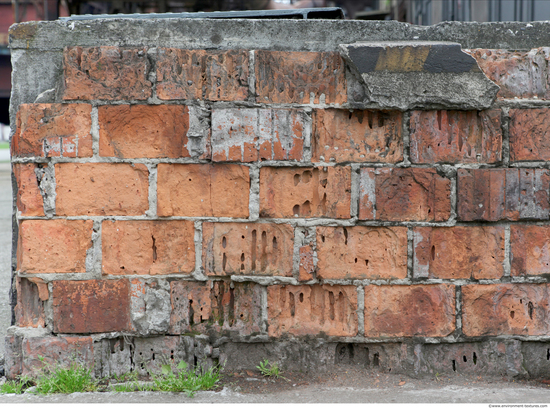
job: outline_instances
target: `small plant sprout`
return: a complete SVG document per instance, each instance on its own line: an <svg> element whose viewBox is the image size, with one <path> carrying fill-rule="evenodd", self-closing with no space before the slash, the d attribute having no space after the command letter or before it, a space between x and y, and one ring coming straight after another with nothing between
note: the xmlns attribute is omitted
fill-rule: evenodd
<svg viewBox="0 0 550 408"><path fill-rule="evenodd" d="M286 381L286 378L281 375L282 372L279 367L277 363L270 363L268 359L264 359L256 368L258 368L261 374L267 377L272 377L285 379Z"/></svg>

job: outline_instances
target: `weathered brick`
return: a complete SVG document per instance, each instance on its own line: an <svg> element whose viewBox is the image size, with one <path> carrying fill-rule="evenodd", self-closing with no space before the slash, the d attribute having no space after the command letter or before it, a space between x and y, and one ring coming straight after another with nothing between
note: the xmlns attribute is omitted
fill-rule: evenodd
<svg viewBox="0 0 550 408"><path fill-rule="evenodd" d="M55 333L98 333L116 331L130 331L130 311L129 280L122 279L120 280L94 280L72 281L53 281L53 324Z"/></svg>
<svg viewBox="0 0 550 408"><path fill-rule="evenodd" d="M157 188L157 211L159 216L218 217L249 217L249 196L250 180L249 171L246 166L230 164L162 164L158 164Z"/></svg>
<svg viewBox="0 0 550 408"><path fill-rule="evenodd" d="M450 180L437 174L436 170L431 168L362 168L360 176L360 192L359 219L398 221L446 221L450 216L451 207L450 198Z"/></svg>
<svg viewBox="0 0 550 408"><path fill-rule="evenodd" d="M433 163L437 162L458 163L494 163L500 161L502 156L501 110L490 110L488 111L412 111L410 119L410 151L411 161L415 163Z"/></svg>
<svg viewBox="0 0 550 408"><path fill-rule="evenodd" d="M545 275L550 273L550 249L549 245L550 239L550 226L544 225L511 225L511 235L510 239L511 247L511 276Z"/></svg>
<svg viewBox="0 0 550 408"><path fill-rule="evenodd" d="M86 251L92 246L92 235L93 221L73 220L55 219L57 220L24 220L20 222L17 255L18 270L23 273L76 273L85 272Z"/></svg>
<svg viewBox="0 0 550 408"><path fill-rule="evenodd" d="M282 218L303 217L317 217L350 218L351 167L345 167L281 168L264 167L260 168L260 217L278 217Z"/></svg>
<svg viewBox="0 0 550 408"><path fill-rule="evenodd" d="M474 285L467 285L462 287L462 311L463 331L466 336L505 335L548 335L550 328L550 321L548 317L550 291L547 284L519 284Z"/></svg>
<svg viewBox="0 0 550 408"><path fill-rule="evenodd" d="M315 255L314 251L311 245L308 245L299 247L299 282L307 281L313 279L313 275L315 271L314 255Z"/></svg>
<svg viewBox="0 0 550 408"><path fill-rule="evenodd" d="M294 231L292 226L283 224L235 223L203 223L203 263L206 274L214 276L247 275L292 276L294 239Z"/></svg>
<svg viewBox="0 0 550 408"><path fill-rule="evenodd" d="M38 165L30 163L26 164L18 163L13 163L13 171L17 185L16 198L17 208L23 216L44 216L43 199L39 187L38 177L34 170L38 168Z"/></svg>
<svg viewBox="0 0 550 408"><path fill-rule="evenodd" d="M407 227L376 227L356 226L354 227L317 227L317 250L318 256L317 277L323 279L374 279L407 278Z"/></svg>
<svg viewBox="0 0 550 408"><path fill-rule="evenodd" d="M249 90L249 53L245 50L218 51L214 50L189 50L169 48L160 48L158 52L157 69L157 94L159 98L164 100L175 99L202 99L216 101L233 101L238 100L242 101L247 99Z"/></svg>
<svg viewBox="0 0 550 408"><path fill-rule="evenodd" d="M17 129L12 139L11 146L13 157L92 157L91 118L91 105L85 104L21 104L17 116Z"/></svg>
<svg viewBox="0 0 550 408"><path fill-rule="evenodd" d="M180 273L187 274L191 273L195 267L194 224L190 221L103 221L102 226L102 259L103 273L117 275L156 275Z"/></svg>
<svg viewBox="0 0 550 408"><path fill-rule="evenodd" d="M458 188L457 211L460 219L466 221L481 220L488 221L528 219L548 219L550 207L548 192L550 187L550 172L546 169L528 169L509 168L505 169L458 169Z"/></svg>
<svg viewBox="0 0 550 408"><path fill-rule="evenodd" d="M49 367L68 367L75 364L90 370L94 364L93 342L92 337L86 336L79 337L73 336L51 336L49 337L30 337L22 339L22 352L23 358L22 375L39 375L43 374L44 370Z"/></svg>
<svg viewBox="0 0 550 408"><path fill-rule="evenodd" d="M392 111L388 112L382 111L348 110L327 109L325 110L315 110L313 116L314 136L312 140L312 156L313 161L358 162L380 162L395 163L403 160L402 127L402 113Z"/></svg>
<svg viewBox="0 0 550 408"><path fill-rule="evenodd" d="M314 103L341 104L347 102L347 92L345 76L345 65L339 53L335 52L292 52L259 50L255 52L256 68L256 83L257 101L263 103Z"/></svg>
<svg viewBox="0 0 550 408"><path fill-rule="evenodd" d="M148 179L149 173L146 166L142 164L108 163L61 163L55 165L56 183L56 214L68 216L81 215L143 215L149 206L148 195L149 184Z"/></svg>
<svg viewBox="0 0 550 408"><path fill-rule="evenodd" d="M258 284L246 283L234 283L232 289L229 282L220 281L208 282L174 281L170 283L172 308L169 333L174 334L182 334L190 332L197 332L205 334L211 330L218 332L229 331L236 332L241 335L249 335L260 332L261 316L261 288Z"/></svg>
<svg viewBox="0 0 550 408"><path fill-rule="evenodd" d="M5 336L5 343L4 341L5 351L5 359L4 364L5 376L9 379L15 379L21 374L22 370L23 363L22 342L23 338L19 336L13 335L9 333Z"/></svg>
<svg viewBox="0 0 550 408"><path fill-rule="evenodd" d="M453 285L447 284L440 285L385 286L370 285L365 287L365 306L364 310L365 332L365 337L444 337L452 333L455 329L455 290Z"/></svg>
<svg viewBox="0 0 550 408"><path fill-rule="evenodd" d="M63 100L144 100L150 97L152 93L152 85L147 79L148 72L147 49L143 48L126 49L114 46L88 47L66 47L63 55L64 75L64 87Z"/></svg>
<svg viewBox="0 0 550 408"><path fill-rule="evenodd" d="M17 303L14 310L17 326L22 327L45 327L44 301L49 297L46 283L42 280L38 278L33 278L29 279L16 277Z"/></svg>
<svg viewBox="0 0 550 408"><path fill-rule="evenodd" d="M549 95L548 80L548 55L550 50L547 48L539 48L524 52L512 52L505 50L499 50L477 49L468 51L477 61L479 66L489 79L495 82L500 86L500 90L497 94L499 98L528 98L537 97L543 99L547 99Z"/></svg>
<svg viewBox="0 0 550 408"><path fill-rule="evenodd" d="M543 160L547 161L550 160L550 109L511 109L509 113L511 121L509 126L510 136L510 160L515 161Z"/></svg>
<svg viewBox="0 0 550 408"><path fill-rule="evenodd" d="M232 109L212 109L212 160L217 161L234 161L251 162L261 160L301 160L303 156L303 150L304 138L310 127L307 116L303 110L236 108Z"/></svg>
<svg viewBox="0 0 550 408"><path fill-rule="evenodd" d="M465 227L456 226L454 227L422 227L414 229L414 278L466 279L497 279L503 276L504 246L504 226L469 226Z"/></svg>
<svg viewBox="0 0 550 408"><path fill-rule="evenodd" d="M194 154L194 141L190 141L188 136L189 124L189 112L188 107L180 105L121 105L111 106L107 105L98 107L99 125L99 155L106 157L133 158L176 158L187 157L206 158L208 154L206 143L202 141L203 153L199 155Z"/></svg>
<svg viewBox="0 0 550 408"><path fill-rule="evenodd" d="M357 290L356 286L303 285L299 286L281 285L268 286L268 335L274 337L279 337L287 333L300 336L325 334L331 336L355 336L358 332L357 301Z"/></svg>

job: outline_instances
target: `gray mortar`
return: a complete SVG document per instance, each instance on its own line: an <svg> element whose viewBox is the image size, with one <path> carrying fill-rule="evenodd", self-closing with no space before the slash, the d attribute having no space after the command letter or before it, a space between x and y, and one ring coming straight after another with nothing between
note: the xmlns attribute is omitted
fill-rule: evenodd
<svg viewBox="0 0 550 408"><path fill-rule="evenodd" d="M364 336L364 314L365 300L365 296L364 287L362 286L357 286L357 306L358 328L358 336Z"/></svg>
<svg viewBox="0 0 550 408"><path fill-rule="evenodd" d="M511 265L513 258L511 251L510 236L510 225L506 225L504 232L504 248L505 250L503 262L503 277L511 277Z"/></svg>
<svg viewBox="0 0 550 408"><path fill-rule="evenodd" d="M133 294L139 293L139 296L131 295L131 303L130 314L133 326L138 333L142 335L152 335L163 334L167 332L169 327L171 310L170 295L170 283L163 279L148 281L140 279L140 285L145 286L145 294L137 290L132 290ZM132 287L137 285L132 281Z"/></svg>
<svg viewBox="0 0 550 408"><path fill-rule="evenodd" d="M249 90L249 94L248 101L254 103L256 99L256 75L254 67L255 67L255 51L250 49L249 54L249 75L248 80Z"/></svg>
<svg viewBox="0 0 550 408"><path fill-rule="evenodd" d="M102 237L101 233L102 223L98 220L93 220L93 228L91 240L92 244L90 248L86 252L86 259L85 263L86 267L86 272L93 275L97 278L101 278L102 274Z"/></svg>
<svg viewBox="0 0 550 408"><path fill-rule="evenodd" d="M257 164L253 164L249 166L250 187L249 198L249 221L258 221L259 217L260 205L260 168Z"/></svg>
<svg viewBox="0 0 550 408"><path fill-rule="evenodd" d="M100 130L98 115L98 107L93 105L91 113L91 128L92 146L93 156L95 159L99 159L99 128Z"/></svg>
<svg viewBox="0 0 550 408"><path fill-rule="evenodd" d="M194 223L195 230L194 234L195 256L195 269L192 274L192 277L199 281L206 281L207 277L205 276L204 271L202 265L202 243L203 239L202 222L196 220Z"/></svg>
<svg viewBox="0 0 550 408"><path fill-rule="evenodd" d="M50 163L49 165L42 167L38 167L34 170L37 177L38 186L43 199L44 214L49 218L52 218L55 214L56 185L55 180L55 170L54 165Z"/></svg>
<svg viewBox="0 0 550 408"><path fill-rule="evenodd" d="M148 217L153 218L157 218L157 179L158 171L157 164L153 163L149 163L146 165L149 173L148 181L149 185L148 196L148 201L149 207L145 214Z"/></svg>

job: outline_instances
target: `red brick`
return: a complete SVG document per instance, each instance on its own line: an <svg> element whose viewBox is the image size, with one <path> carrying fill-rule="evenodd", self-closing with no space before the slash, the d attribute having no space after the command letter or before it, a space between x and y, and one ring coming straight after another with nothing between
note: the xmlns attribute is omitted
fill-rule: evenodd
<svg viewBox="0 0 550 408"><path fill-rule="evenodd" d="M182 334L192 332L205 334L212 331L217 332L236 332L241 335L249 335L260 332L261 314L261 286L250 283L234 283L232 289L229 282L220 281L208 282L174 281L170 283L172 309L169 332L173 334Z"/></svg>
<svg viewBox="0 0 550 408"><path fill-rule="evenodd" d="M21 373L23 364L22 346L22 342L23 338L15 335L7 334L5 337L5 359L4 364L5 376L9 379L15 380Z"/></svg>
<svg viewBox="0 0 550 408"><path fill-rule="evenodd" d="M274 337L279 337L285 334L291 334L299 336L325 334L331 336L354 336L358 334L357 302L357 290L356 286L303 285L299 286L281 285L276 285L267 287L268 295L268 335Z"/></svg>
<svg viewBox="0 0 550 408"><path fill-rule="evenodd" d="M354 227L317 227L317 250L318 256L317 277L323 279L401 279L407 277L407 227L376 227L356 226Z"/></svg>
<svg viewBox="0 0 550 408"><path fill-rule="evenodd" d="M504 245L504 226L464 226L436 228L424 227L414 229L414 277L419 278L460 279L497 279L503 277Z"/></svg>
<svg viewBox="0 0 550 408"><path fill-rule="evenodd" d="M436 169L426 168L361 168L359 215L359 219L398 221L446 221L450 216L451 207L450 200L450 180L437 174Z"/></svg>
<svg viewBox="0 0 550 408"><path fill-rule="evenodd" d="M251 162L261 160L301 160L303 156L304 135L308 130L307 116L303 110L235 108L233 109L212 109L212 160L217 161L232 161Z"/></svg>
<svg viewBox="0 0 550 408"><path fill-rule="evenodd" d="M86 251L92 246L92 235L93 221L73 220L55 219L57 220L24 220L20 222L17 256L18 270L23 273L81 273L85 272Z"/></svg>
<svg viewBox="0 0 550 408"><path fill-rule="evenodd" d="M66 47L63 55L64 73L64 87L63 100L144 100L150 97L152 93L152 85L147 79L148 69L147 48L140 48L126 49L114 46L88 47Z"/></svg>
<svg viewBox="0 0 550 408"><path fill-rule="evenodd" d="M438 162L457 163L491 163L500 162L502 155L502 144L501 111L497 110L483 111L412 111L410 121L410 141L411 145L410 149L411 161L415 163L434 163Z"/></svg>
<svg viewBox="0 0 550 408"><path fill-rule="evenodd" d="M450 335L455 329L455 289L453 285L444 284L438 285L386 286L377 286L371 285L365 287L365 306L364 310L365 332L365 337L444 337Z"/></svg>
<svg viewBox="0 0 550 408"><path fill-rule="evenodd" d="M345 77L345 65L339 53L335 52L293 52L258 50L255 55L256 65L256 83L257 101L261 103L314 103L341 104L347 102L347 91Z"/></svg>
<svg viewBox="0 0 550 408"><path fill-rule="evenodd" d="M116 331L130 331L130 286L128 280L95 280L73 281L53 281L53 320L55 333L98 333Z"/></svg>
<svg viewBox="0 0 550 408"><path fill-rule="evenodd" d="M13 163L13 171L17 185L16 198L17 208L21 213L22 216L44 216L43 199L39 188L39 184L35 170L39 165L31 163L27 164Z"/></svg>
<svg viewBox="0 0 550 408"><path fill-rule="evenodd" d="M548 192L550 185L550 172L546 169L526 169L509 168L505 169L458 169L458 196L457 211L460 219L466 221L481 220L488 221L528 219L548 219L550 206Z"/></svg>
<svg viewBox="0 0 550 408"><path fill-rule="evenodd" d="M41 279L35 278L33 280L17 277L16 280L17 302L14 310L17 327L45 327L45 320L44 305L43 301L48 299L48 295L44 300L44 293L48 294L47 285Z"/></svg>
<svg viewBox="0 0 550 408"><path fill-rule="evenodd" d="M402 113L393 111L387 112L381 111L347 110L328 109L326 110L315 110L313 118L314 134L312 141L312 153L314 161L357 162L378 162L395 163L403 160L402 127Z"/></svg>
<svg viewBox="0 0 550 408"><path fill-rule="evenodd" d="M511 245L511 276L547 275L550 271L550 249L549 245L550 239L550 226L544 225L511 225L511 235L510 239Z"/></svg>
<svg viewBox="0 0 550 408"><path fill-rule="evenodd" d="M477 60L478 64L487 77L498 84L501 88L497 95L500 98L530 98L537 97L543 99L547 99L549 95L548 82L548 70L547 65L548 53L548 49L543 48L539 48L526 52L522 51L518 52L503 50L493 50L483 49L469 50L468 52Z"/></svg>
<svg viewBox="0 0 550 408"><path fill-rule="evenodd" d="M292 276L293 263L294 233L292 226L283 224L235 223L203 223L203 265L207 275L216 276L247 275Z"/></svg>
<svg viewBox="0 0 550 408"><path fill-rule="evenodd" d="M86 336L79 337L73 336L51 336L49 337L30 337L22 339L22 352L23 356L22 375L30 375L32 376L43 375L45 368L52 367L69 367L74 364L87 369L92 369L94 364L93 342L92 337Z"/></svg>
<svg viewBox="0 0 550 408"><path fill-rule="evenodd" d="M548 317L550 289L547 284L496 284L494 285L467 285L462 287L462 309L463 331L466 336L505 335L548 335L550 328L550 321Z"/></svg>
<svg viewBox="0 0 550 408"><path fill-rule="evenodd" d="M509 127L510 131L510 159L513 161L550 160L550 109L511 109L509 113L511 119Z"/></svg>
<svg viewBox="0 0 550 408"><path fill-rule="evenodd" d="M175 105L122 105L110 106L99 106L98 110L100 131L99 150L99 155L106 157L133 158L172 158L191 157L188 134L189 126L189 114L187 106ZM198 158L207 158L206 152Z"/></svg>
<svg viewBox="0 0 550 408"><path fill-rule="evenodd" d="M202 99L216 101L245 101L248 97L249 87L248 83L249 77L249 53L245 50L216 51L212 50L189 50L169 48L160 48L157 63L157 94L159 98L164 100L175 99Z"/></svg>
<svg viewBox="0 0 550 408"><path fill-rule="evenodd" d="M299 282L307 281L313 279L313 275L315 271L314 257L315 253L311 245L307 245L299 247Z"/></svg>
<svg viewBox="0 0 550 408"><path fill-rule="evenodd" d="M227 164L159 164L157 180L157 211L159 216L218 217L249 217L249 196L250 180L249 171L246 166Z"/></svg>
<svg viewBox="0 0 550 408"><path fill-rule="evenodd" d="M111 275L157 275L178 273L189 274L195 269L194 223L190 221L181 221L103 221L102 226L102 257L103 273Z"/></svg>
<svg viewBox="0 0 550 408"><path fill-rule="evenodd" d="M317 217L350 218L351 167L280 168L262 167L260 171L260 217L290 218L295 217Z"/></svg>
<svg viewBox="0 0 550 408"><path fill-rule="evenodd" d="M149 173L146 166L142 164L108 163L61 163L55 165L56 183L56 214L65 216L86 215L143 215L149 206L148 196L149 184L148 179Z"/></svg>
<svg viewBox="0 0 550 408"><path fill-rule="evenodd" d="M84 104L21 104L17 116L17 129L12 139L11 147L13 157L92 157L91 118L92 105Z"/></svg>

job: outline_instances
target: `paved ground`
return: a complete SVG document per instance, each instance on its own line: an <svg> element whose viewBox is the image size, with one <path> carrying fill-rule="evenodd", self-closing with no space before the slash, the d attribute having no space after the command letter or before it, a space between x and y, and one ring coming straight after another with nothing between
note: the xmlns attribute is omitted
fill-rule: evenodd
<svg viewBox="0 0 550 408"><path fill-rule="evenodd" d="M9 304L10 264L11 252L11 219L12 207L11 174L11 168L9 163L0 163L0 356L4 355L4 338L6 331L10 324L11 316L11 310ZM3 149L0 152L7 152L7 150Z"/></svg>

